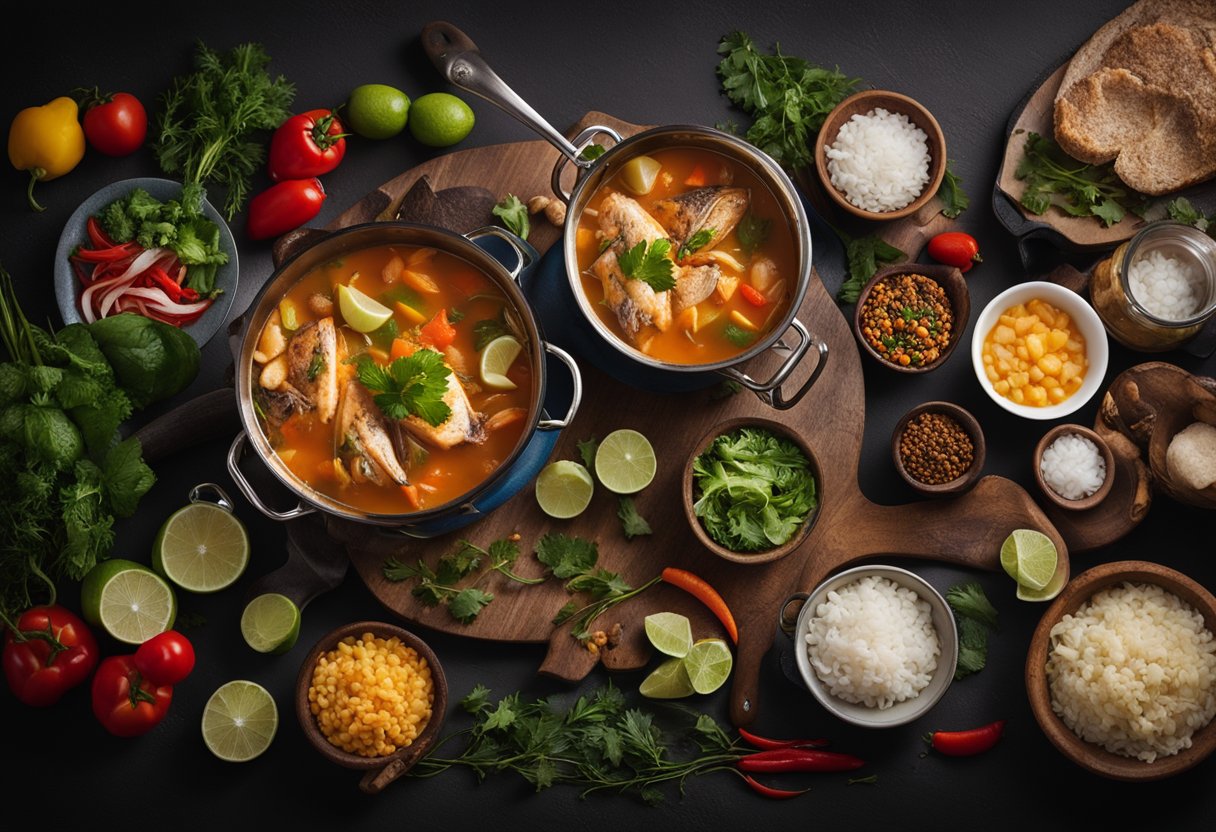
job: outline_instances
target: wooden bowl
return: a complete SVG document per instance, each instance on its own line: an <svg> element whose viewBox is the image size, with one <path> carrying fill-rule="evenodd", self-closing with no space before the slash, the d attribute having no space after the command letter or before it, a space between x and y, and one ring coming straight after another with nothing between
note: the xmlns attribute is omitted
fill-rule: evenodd
<svg viewBox="0 0 1216 832"><path fill-rule="evenodd" d="M1121 781L1145 781L1162 779L1192 768L1216 750L1216 719L1193 734L1191 747L1149 763L1107 751L1100 746L1082 740L1053 712L1046 670L1050 644L1050 630L1067 614L1073 613L1099 590L1126 581L1158 585L1178 596L1201 614L1207 630L1216 631L1216 598L1198 583L1181 573L1158 564L1142 561L1120 561L1099 565L1074 578L1051 604L1040 620L1032 637L1025 670L1026 684L1032 711L1039 725L1049 739L1064 755L1083 768L1095 774Z"/></svg>
<svg viewBox="0 0 1216 832"><path fill-rule="evenodd" d="M370 794L377 793L406 772L436 742L444 720L447 704L447 682L438 658L429 646L415 634L396 626L382 622L364 621L345 625L332 631L318 641L305 658L298 675L296 694L296 715L307 739L325 758L344 767L368 772L360 783L360 790ZM308 695L316 665L322 654L332 649L347 636L359 636L368 632L382 638L397 637L404 645L414 648L430 667L432 678L432 716L421 733L412 744L389 755L378 757L364 757L344 751L330 743L321 731L311 710Z"/></svg>
<svg viewBox="0 0 1216 832"><path fill-rule="evenodd" d="M682 489L684 511L688 522L694 534L704 547L719 557L732 562L746 564L760 564L777 560L791 553L806 539L819 516L824 498L822 473L815 454L804 438L790 427L777 421L761 418L744 417L731 420L714 427L695 446L685 464ZM695 503L693 465L697 458L717 437L742 427L751 427L764 429L794 442L808 459L816 486L816 506L802 523L799 529L786 543L774 548L752 552L736 552L716 542L709 536L694 510Z"/></svg>
<svg viewBox="0 0 1216 832"><path fill-rule="evenodd" d="M986 454L986 443L983 432L977 420L967 410L953 403L942 401L930 401L914 407L899 420L892 433L891 444L892 459L899 474L917 492L927 496L942 496L959 494L968 490L977 482L982 471ZM920 482L913 477L904 466L900 452L900 439L905 428L911 420L926 412L938 413L952 418L969 434L974 447L972 464L963 475L947 483L933 485Z"/></svg>
<svg viewBox="0 0 1216 832"><path fill-rule="evenodd" d="M1107 442L1096 432L1083 426L1072 424L1063 424L1052 428L1040 439L1033 453L1033 464L1035 480L1046 497L1061 508L1072 510L1085 510L1095 507L1105 499L1112 489L1115 476L1115 463L1114 456ZM1058 494L1046 483L1041 472L1041 460L1044 452L1059 436L1075 434L1088 439L1095 444L1103 457L1106 475L1102 485L1092 495L1080 499L1070 500Z"/></svg>
<svg viewBox="0 0 1216 832"><path fill-rule="evenodd" d="M815 167L825 190L838 205L850 214L868 220L887 221L909 216L924 207L935 195L945 175L947 157L944 133L936 119L923 105L911 98L895 92L880 90L867 90L855 94L844 100L829 113L818 133L814 148ZM876 108L882 108L892 113L903 114L927 135L929 158L929 181L916 199L903 208L887 212L871 212L855 206L832 184L827 165L826 148L835 141L842 125L855 115L864 115Z"/></svg>
<svg viewBox="0 0 1216 832"><path fill-rule="evenodd" d="M943 365L953 353L964 333L970 314L970 299L968 287L961 271L955 267L943 265L903 263L879 269L863 288L858 297L853 316L853 331L862 351L886 368L905 374L919 374L929 372ZM951 308L953 319L951 338L945 349L936 360L926 365L916 366L903 366L886 359L870 345L862 334L862 317L867 299L879 282L888 278L906 274L919 274L931 279L944 289Z"/></svg>

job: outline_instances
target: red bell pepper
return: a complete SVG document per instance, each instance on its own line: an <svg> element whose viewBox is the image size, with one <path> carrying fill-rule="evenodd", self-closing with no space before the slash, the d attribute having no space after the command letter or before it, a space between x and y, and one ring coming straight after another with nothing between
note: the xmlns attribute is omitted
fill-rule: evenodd
<svg viewBox="0 0 1216 832"><path fill-rule="evenodd" d="M271 139L268 157L268 171L271 179L275 182L296 179L306 179L322 175L335 169L343 159L346 147L344 129L335 112L324 109L316 109L290 117L276 130Z"/></svg>
<svg viewBox="0 0 1216 832"><path fill-rule="evenodd" d="M84 682L98 664L99 652L95 637L84 622L70 611L59 605L34 606L20 616L15 627L7 631L3 653L3 665L6 678L15 696L26 705L44 707L56 703L66 691Z"/></svg>
<svg viewBox="0 0 1216 832"><path fill-rule="evenodd" d="M133 655L109 656L100 664L92 684L92 700L93 712L106 730L118 737L131 737L145 734L162 721L167 714L174 691L172 685L156 685L144 677L137 668Z"/></svg>

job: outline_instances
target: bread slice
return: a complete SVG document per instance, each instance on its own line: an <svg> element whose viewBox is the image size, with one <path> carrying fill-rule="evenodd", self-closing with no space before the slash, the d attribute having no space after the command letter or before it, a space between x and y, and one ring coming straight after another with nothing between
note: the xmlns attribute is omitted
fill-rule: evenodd
<svg viewBox="0 0 1216 832"><path fill-rule="evenodd" d="M1134 142L1154 120L1153 100L1160 88L1150 87L1127 70L1106 68L1087 76L1074 85L1067 95L1056 100L1054 115L1055 136L1062 149L1072 157L1091 164L1100 164L1115 160L1121 148Z"/></svg>

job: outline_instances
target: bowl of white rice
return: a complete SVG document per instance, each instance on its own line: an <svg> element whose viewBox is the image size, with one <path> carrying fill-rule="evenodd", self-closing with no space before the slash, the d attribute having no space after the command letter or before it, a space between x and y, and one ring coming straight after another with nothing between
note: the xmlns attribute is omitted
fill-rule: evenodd
<svg viewBox="0 0 1216 832"><path fill-rule="evenodd" d="M1113 453L1105 440L1093 430L1077 424L1061 424L1047 431L1037 444L1033 456L1033 465L1036 481L1044 495L1055 504L1068 510L1087 510L1100 504L1114 487L1115 465Z"/></svg>
<svg viewBox="0 0 1216 832"><path fill-rule="evenodd" d="M1112 779L1130 781L1162 779L1193 767L1216 750L1216 598L1200 584L1175 570L1147 561L1122 561L1099 565L1074 578L1046 611L1033 635L1026 668L1027 690L1035 718L1051 742L1070 759L1087 770Z"/></svg>
<svg viewBox="0 0 1216 832"><path fill-rule="evenodd" d="M957 658L957 632L954 618L942 596L926 581L907 569L884 565L868 565L848 569L829 578L807 596L793 630L797 666L808 689L824 708L844 721L863 727L883 728L905 724L922 716L940 699L953 680Z"/></svg>
<svg viewBox="0 0 1216 832"><path fill-rule="evenodd" d="M944 133L933 115L921 104L905 95L883 90L867 90L846 98L829 113L817 136L814 155L818 175L829 196L848 213L868 220L893 220L915 213L933 198L945 175L946 153Z"/></svg>

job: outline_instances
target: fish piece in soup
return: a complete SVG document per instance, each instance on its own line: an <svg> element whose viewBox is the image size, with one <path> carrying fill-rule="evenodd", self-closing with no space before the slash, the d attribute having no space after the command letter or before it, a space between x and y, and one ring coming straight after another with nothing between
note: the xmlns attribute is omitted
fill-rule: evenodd
<svg viewBox="0 0 1216 832"><path fill-rule="evenodd" d="M338 422L342 448L355 458L350 465L352 477L357 480L363 478L378 485L384 485L388 479L399 485L408 484L408 477L397 457L389 430L389 424L375 405L369 392L358 381L351 379L345 383Z"/></svg>
<svg viewBox="0 0 1216 832"><path fill-rule="evenodd" d="M703 187L661 200L653 206L654 216L678 246L684 244L698 232L704 229L712 230L713 234L707 246L711 247L730 233L745 214L750 204L750 193L747 189L716 185Z"/></svg>
<svg viewBox="0 0 1216 832"><path fill-rule="evenodd" d="M333 317L326 317L305 325L298 330L288 342L286 353L288 366L287 383L316 409L318 417L322 423L328 423L333 419L339 403L339 388L338 377L345 351L344 341L337 337Z"/></svg>
<svg viewBox="0 0 1216 832"><path fill-rule="evenodd" d="M599 210L598 222L605 239L613 241L591 265L591 271L603 284L605 302L615 313L623 330L634 342L642 326L653 325L662 332L670 327L672 318L671 299L668 292L656 292L644 281L632 279L623 274L617 260L617 253L643 242L649 245L656 240L667 238L665 230L636 200L619 193L613 193L604 198Z"/></svg>
<svg viewBox="0 0 1216 832"><path fill-rule="evenodd" d="M400 422L401 427L417 438L435 447L446 450L465 443L480 444L486 440L483 415L475 411L457 375L454 371L448 377L448 389L442 398L452 411L447 420L436 426L431 425L421 418L412 415Z"/></svg>
<svg viewBox="0 0 1216 832"><path fill-rule="evenodd" d="M710 264L692 267L677 267L677 278L676 285L672 290L672 313L677 316L686 309L695 306L713 293L722 274L721 270L715 262Z"/></svg>

